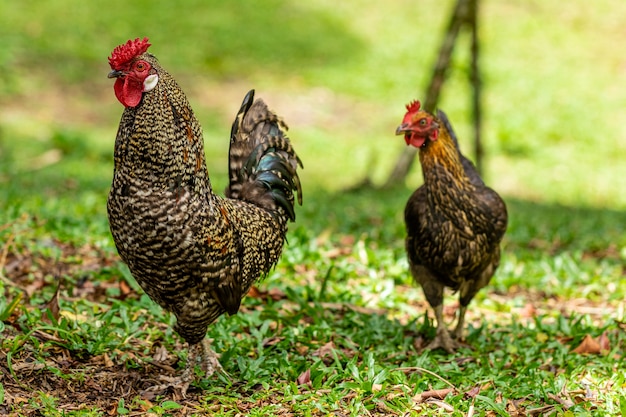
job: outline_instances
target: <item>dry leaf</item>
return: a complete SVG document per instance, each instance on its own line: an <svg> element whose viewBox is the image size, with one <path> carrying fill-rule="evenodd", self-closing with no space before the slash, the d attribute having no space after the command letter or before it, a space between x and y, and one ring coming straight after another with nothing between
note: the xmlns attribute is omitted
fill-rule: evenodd
<svg viewBox="0 0 626 417"><path fill-rule="evenodd" d="M450 393L456 390L453 388L444 388L446 389L431 390L420 393L413 397L413 401L416 403L420 403L428 400L437 399L442 400Z"/></svg>
<svg viewBox="0 0 626 417"><path fill-rule="evenodd" d="M277 288L272 288L267 291L267 295L274 301L276 301L283 300L287 298L286 293L281 290Z"/></svg>
<svg viewBox="0 0 626 417"><path fill-rule="evenodd" d="M106 352L102 354L103 358L103 359L105 367L110 368L114 366L114 364L112 360L111 360L109 356Z"/></svg>
<svg viewBox="0 0 626 417"><path fill-rule="evenodd" d="M479 395L482 389L483 388L479 385L476 385L469 391L465 393L465 396L470 398L474 398L478 395Z"/></svg>
<svg viewBox="0 0 626 417"><path fill-rule="evenodd" d="M133 290L132 289L126 281L122 280L120 280L118 285L119 285L120 292L123 297L125 297L129 295Z"/></svg>
<svg viewBox="0 0 626 417"><path fill-rule="evenodd" d="M579 346L572 351L573 353L580 354L597 354L601 353L601 347L599 343L594 338L587 334Z"/></svg>
<svg viewBox="0 0 626 417"><path fill-rule="evenodd" d="M548 392L547 396L562 405L565 409L569 409L575 405L572 400L571 400L567 398L562 398L556 395L549 393Z"/></svg>
<svg viewBox="0 0 626 417"><path fill-rule="evenodd" d="M248 292L247 297L254 298L261 298L265 295L255 286L252 286Z"/></svg>
<svg viewBox="0 0 626 417"><path fill-rule="evenodd" d="M606 355L611 350L610 346L610 342L606 331L599 336L598 342L600 346L600 350L602 354Z"/></svg>
<svg viewBox="0 0 626 417"><path fill-rule="evenodd" d="M446 411L450 413L455 412L454 407L453 407L449 404L443 401L431 398L426 402L434 404Z"/></svg>
<svg viewBox="0 0 626 417"><path fill-rule="evenodd" d="M333 352L336 348L334 342L330 341L325 344L318 349L312 352L312 356L316 356L322 358L324 358L330 356L332 357Z"/></svg>
<svg viewBox="0 0 626 417"><path fill-rule="evenodd" d="M252 286L249 291L247 295L248 297L260 299L265 299L270 298L274 301L282 300L287 298L285 293L281 289L273 288L267 291L261 290L257 286Z"/></svg>
<svg viewBox="0 0 626 417"><path fill-rule="evenodd" d="M57 323L59 319L60 315L60 308L58 299L60 288L60 282L59 280L57 287L53 296L41 309L45 311L46 309L50 311L50 315L46 314L45 313L43 317L43 321L50 322L50 316L54 319L55 323Z"/></svg>
<svg viewBox="0 0 626 417"><path fill-rule="evenodd" d="M308 369L298 376L297 381L298 385L311 385L310 373L310 369Z"/></svg>
<svg viewBox="0 0 626 417"><path fill-rule="evenodd" d="M154 354L153 355L153 360L157 362L166 362L169 356L169 353L166 347L161 345L159 345L155 350Z"/></svg>
<svg viewBox="0 0 626 417"><path fill-rule="evenodd" d="M262 345L264 347L273 346L277 344L281 341L285 339L284 337L274 336L272 337L270 337L263 340Z"/></svg>
<svg viewBox="0 0 626 417"><path fill-rule="evenodd" d="M527 303L523 308L520 313L520 316L526 318L532 318L536 316L537 312L537 310L533 304L529 303Z"/></svg>

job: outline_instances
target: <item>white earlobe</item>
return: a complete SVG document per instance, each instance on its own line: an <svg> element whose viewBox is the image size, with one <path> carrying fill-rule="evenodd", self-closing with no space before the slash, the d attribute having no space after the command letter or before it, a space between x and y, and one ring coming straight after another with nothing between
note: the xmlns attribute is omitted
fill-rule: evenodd
<svg viewBox="0 0 626 417"><path fill-rule="evenodd" d="M158 75L156 74L152 74L145 78L143 85L143 92L147 92L150 91L157 85L158 81Z"/></svg>

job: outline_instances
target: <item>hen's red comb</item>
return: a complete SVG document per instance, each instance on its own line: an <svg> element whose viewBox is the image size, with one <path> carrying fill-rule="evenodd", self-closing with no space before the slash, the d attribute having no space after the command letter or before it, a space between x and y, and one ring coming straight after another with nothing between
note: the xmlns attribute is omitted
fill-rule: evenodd
<svg viewBox="0 0 626 417"><path fill-rule="evenodd" d="M129 40L124 44L117 46L113 51L109 59L109 63L112 69L115 70L121 68L135 57L146 52L151 45L146 36L142 41L139 37L134 40Z"/></svg>
<svg viewBox="0 0 626 417"><path fill-rule="evenodd" d="M421 105L419 100L415 100L406 105L406 108L408 112L416 112L420 110Z"/></svg>

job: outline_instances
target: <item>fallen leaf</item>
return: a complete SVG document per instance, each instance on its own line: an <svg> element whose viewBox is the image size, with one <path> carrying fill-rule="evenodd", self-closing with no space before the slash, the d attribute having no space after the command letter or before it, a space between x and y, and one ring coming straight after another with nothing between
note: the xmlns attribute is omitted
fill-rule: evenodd
<svg viewBox="0 0 626 417"><path fill-rule="evenodd" d="M413 397L413 401L417 403L423 402L427 400L436 399L442 400L450 393L455 391L455 388L450 387L450 388L441 389L435 390L431 390L420 393Z"/></svg>
<svg viewBox="0 0 626 417"><path fill-rule="evenodd" d="M600 336L598 340L598 342L600 346L600 350L602 354L606 355L611 350L610 346L610 342L606 331L604 331Z"/></svg>
<svg viewBox="0 0 626 417"><path fill-rule="evenodd" d="M252 286L249 290L247 296L247 297L252 298L261 298L264 296L262 292L255 286Z"/></svg>
<svg viewBox="0 0 626 417"><path fill-rule="evenodd" d="M29 371L34 371L38 370L45 369L47 365L46 363L37 362L33 361L34 362L23 362L15 364L14 364L12 369L16 372Z"/></svg>
<svg viewBox="0 0 626 417"><path fill-rule="evenodd" d="M572 352L578 354L597 354L601 353L601 347L599 343L591 335L587 334L579 346L575 348Z"/></svg>
<svg viewBox="0 0 626 417"><path fill-rule="evenodd" d="M129 284L124 280L120 280L118 285L119 285L120 292L123 297L125 297L127 296L133 291Z"/></svg>
<svg viewBox="0 0 626 417"><path fill-rule="evenodd" d="M105 367L110 368L114 366L114 364L112 360L111 360L109 356L106 352L104 353L103 354L103 359Z"/></svg>
<svg viewBox="0 0 626 417"><path fill-rule="evenodd" d="M330 341L325 344L318 349L312 352L312 356L316 356L322 358L329 357L327 356L332 356L334 350L336 350L336 346L335 346L334 342Z"/></svg>
<svg viewBox="0 0 626 417"><path fill-rule="evenodd" d="M297 345L295 348L299 355L304 355L309 351L309 347L305 345Z"/></svg>
<svg viewBox="0 0 626 417"><path fill-rule="evenodd" d="M302 373L298 376L297 381L298 385L311 385L310 370L311 369L308 369Z"/></svg>
<svg viewBox="0 0 626 417"><path fill-rule="evenodd" d="M264 299L270 298L274 301L282 300L287 298L285 293L281 289L273 288L269 290L260 290L257 286L252 286L248 292L247 296L251 298Z"/></svg>
<svg viewBox="0 0 626 417"><path fill-rule="evenodd" d="M267 293L269 296L273 301L277 301L282 300L287 298L286 293L281 290L277 288L272 288L267 291Z"/></svg>
<svg viewBox="0 0 626 417"><path fill-rule="evenodd" d="M262 345L264 347L273 346L277 344L286 338L278 336L273 336L263 340Z"/></svg>
<svg viewBox="0 0 626 417"><path fill-rule="evenodd" d="M498 404L502 404L503 402L503 396L502 392L498 391L496 394L495 403Z"/></svg>
<svg viewBox="0 0 626 417"><path fill-rule="evenodd" d="M531 318L536 316L537 312L537 310L534 305L530 303L526 303L526 304L523 308L520 313L520 316L526 318Z"/></svg>
<svg viewBox="0 0 626 417"><path fill-rule="evenodd" d="M166 347L162 345L159 345L155 350L154 354L153 355L153 360L157 362L166 362L169 356L169 353Z"/></svg>
<svg viewBox="0 0 626 417"><path fill-rule="evenodd" d="M548 397L552 399L562 405L565 409L569 409L575 405L573 401L567 398L562 398L556 395L549 393L548 392Z"/></svg>
<svg viewBox="0 0 626 417"><path fill-rule="evenodd" d="M478 395L479 395L482 389L484 388L479 385L476 385L469 391L465 393L465 396L470 398L474 398Z"/></svg>
<svg viewBox="0 0 626 417"><path fill-rule="evenodd" d="M453 407L449 404L443 401L431 398L426 402L434 404L448 412L451 413L455 411Z"/></svg>
<svg viewBox="0 0 626 417"><path fill-rule="evenodd" d="M50 322L50 318L52 318L56 324L60 316L59 296L60 286L60 281L58 281L57 287L54 294L50 300L42 307L42 310L48 310L51 314L43 314L43 321Z"/></svg>

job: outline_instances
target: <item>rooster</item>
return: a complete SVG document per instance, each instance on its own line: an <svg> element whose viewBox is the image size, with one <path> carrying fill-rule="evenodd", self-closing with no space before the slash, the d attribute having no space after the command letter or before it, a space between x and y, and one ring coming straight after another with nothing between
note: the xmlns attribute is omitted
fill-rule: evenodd
<svg viewBox="0 0 626 417"><path fill-rule="evenodd" d="M407 233L406 248L411 272L414 279L422 288L427 300L434 311L437 324L436 338L427 345L426 349L442 348L451 354L460 347L459 341L462 335L467 307L479 290L488 284L499 264L500 258L500 243L507 228L507 212L505 204L498 194L484 183L473 165L460 151L456 137L445 114L441 110L435 116L420 109L419 100L409 104L401 125L396 130L396 135L403 135L407 145L417 147L425 183L410 196L405 209L405 221ZM444 286L460 292L460 306L457 324L451 336L444 323L443 316L443 300Z"/></svg>
<svg viewBox="0 0 626 417"><path fill-rule="evenodd" d="M295 220L295 193L301 205L302 192L297 170L302 164L285 133L287 127L260 99L254 100L254 89L246 95L231 129L229 156L229 181L224 198L213 193L206 166L202 130L184 93L174 79L147 50L150 45L147 38L137 38L115 48L109 59L116 97L125 107L115 141L113 181L107 204L110 229L118 252L139 284L151 298L176 317L175 331L190 345L187 364L181 376L169 385L179 387L184 395L194 374L193 370L198 359L206 376L222 368L205 335L209 325L224 313L235 314L239 309L241 301L255 281L267 274L280 257L289 221Z"/></svg>

